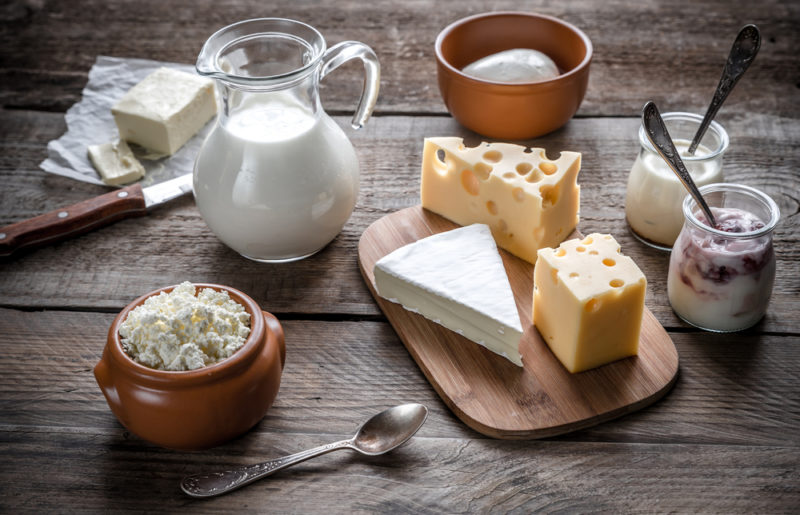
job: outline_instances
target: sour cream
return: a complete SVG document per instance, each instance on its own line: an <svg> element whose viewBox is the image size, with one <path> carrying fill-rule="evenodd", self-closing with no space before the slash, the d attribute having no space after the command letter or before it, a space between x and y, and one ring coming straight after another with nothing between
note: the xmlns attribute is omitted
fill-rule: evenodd
<svg viewBox="0 0 800 515"><path fill-rule="evenodd" d="M526 83L544 81L552 79L560 75L557 66L549 56L537 50L520 48L504 51L486 56L464 67L462 72L475 78L497 82L514 83Z"/></svg>

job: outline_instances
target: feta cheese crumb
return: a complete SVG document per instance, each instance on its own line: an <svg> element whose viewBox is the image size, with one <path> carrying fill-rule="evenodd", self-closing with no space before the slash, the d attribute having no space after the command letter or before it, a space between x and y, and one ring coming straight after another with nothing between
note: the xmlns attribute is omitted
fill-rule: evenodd
<svg viewBox="0 0 800 515"><path fill-rule="evenodd" d="M242 305L232 300L226 292L219 292L210 288L201 289L198 294L194 285L186 280L170 292L149 297L143 304L131 310L119 330L123 348L128 355L140 364L159 370L181 371L198 369L228 358L243 345L250 333L250 315Z"/></svg>

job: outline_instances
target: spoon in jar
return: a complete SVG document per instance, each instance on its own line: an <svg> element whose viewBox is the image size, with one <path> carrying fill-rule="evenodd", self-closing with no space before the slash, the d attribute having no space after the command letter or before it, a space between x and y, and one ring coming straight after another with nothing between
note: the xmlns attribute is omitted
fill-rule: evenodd
<svg viewBox="0 0 800 515"><path fill-rule="evenodd" d="M711 122L714 118L725 100L736 84L754 60L760 48L761 38L757 26L749 23L740 30L733 44L724 67L722 75L707 111L688 149L688 155L694 155L695 151Z"/></svg>
<svg viewBox="0 0 800 515"><path fill-rule="evenodd" d="M675 147L662 118L654 102L648 101L645 105L642 112L642 123L648 138L660 155L664 159L686 188L703 211L711 227L716 227L716 221L709 207L702 196L686 168Z"/></svg>
<svg viewBox="0 0 800 515"><path fill-rule="evenodd" d="M235 469L219 472L195 474L185 477L181 482L181 489L190 496L197 498L204 498L216 496L229 492L288 467L326 453L341 449L351 449L363 454L371 456L381 455L398 447L411 438L425 422L427 415L427 408L421 404L412 403L396 406L380 412L364 422L352 438L325 445L280 458L257 464L239 467Z"/></svg>

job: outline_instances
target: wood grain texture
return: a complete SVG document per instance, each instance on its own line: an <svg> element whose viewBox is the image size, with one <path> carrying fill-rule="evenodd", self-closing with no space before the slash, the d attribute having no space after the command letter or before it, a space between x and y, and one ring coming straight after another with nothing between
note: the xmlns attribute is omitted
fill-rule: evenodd
<svg viewBox="0 0 800 515"><path fill-rule="evenodd" d="M109 192L107 188L79 183L40 171L47 143L65 131L63 112L78 100L98 54L192 63L209 34L228 23L260 16L284 16L308 22L320 29L330 44L353 38L374 48L382 64L381 92L375 115L361 132L347 129L363 80L359 63L347 63L323 81L320 99L352 139L361 163L361 190L356 210L338 238L319 255L292 265L270 266L248 262L220 243L207 229L191 198L178 199L140 219L124 221L0 264L0 513L137 511L356 513L529 512L644 512L794 513L800 505L800 381L796 380L800 357L800 154L796 151L800 135L800 3L709 0L653 3L618 0L451 2L365 0L269 2L250 0L8 0L0 4L0 227ZM518 9L557 16L582 28L593 41L595 51L587 95L575 118L560 130L531 142L555 154L564 149L583 153L581 232L611 232L648 276L647 306L667 329L681 357L681 372L670 394L647 408L577 432L537 441L494 441L467 427L441 401L378 308L357 269L357 243L364 229L383 216L419 203L419 172L423 136L452 136L480 139L449 118L436 87L433 43L437 33L453 20L483 11ZM652 99L664 110L705 111L735 33L745 23L757 23L764 39L759 56L717 116L732 140L724 165L726 179L763 189L777 201L783 214L775 235L779 274L766 319L746 332L727 335L699 332L676 319L666 300L667 255L640 245L627 231L623 215L625 184L637 150L636 133L641 105ZM182 453L156 448L127 433L112 415L91 374L116 311L145 291L184 280L229 283L280 317L287 336L287 364L278 398L267 416L247 435L205 453ZM201 503L181 495L176 484L183 474L272 458L350 435L363 419L385 407L409 401L424 402L432 411L423 429L406 446L376 460L338 452L307 463L228 496Z"/></svg>
<svg viewBox="0 0 800 515"><path fill-rule="evenodd" d="M63 2L9 0L0 13L0 104L17 108L64 111L78 99L95 56L137 57L194 64L203 42L217 29L234 22L255 17L274 16L302 20L320 29L330 45L345 40L359 40L373 47L382 63L381 95L377 107L379 114L446 114L435 81L434 40L445 26L462 17L487 11L520 10L556 16L581 28L593 40L594 52L588 92L577 116L635 116L648 99L669 110L706 111L735 34L746 23L758 24L764 39L758 58L724 106L723 113L783 115L800 111L800 57L796 52L800 39L796 26L800 21L800 8L795 1L767 0L760 2L705 0L701 8L689 1L648 3L614 0L599 6L592 0L565 2L498 0L488 3L478 0L449 1L444 9L420 0L399 3L388 0L320 2L309 0L287 2L188 0L129 0L109 2L98 0ZM327 110L340 114L353 111L363 79L358 65L352 62L325 79L322 98Z"/></svg>
<svg viewBox="0 0 800 515"><path fill-rule="evenodd" d="M19 252L47 245L83 234L123 219L143 216L147 213L142 187L138 183L68 206L60 207L53 211L4 227L0 227L0 258L7 257Z"/></svg>
<svg viewBox="0 0 800 515"><path fill-rule="evenodd" d="M648 310L644 311L638 356L622 360L578 374L571 374L557 360L532 324L533 266L501 249L500 253L513 291L524 333L519 345L524 367L520 368L448 329L381 297L377 293L373 271L376 261L397 249L426 237L460 227L454 223L418 205L381 218L364 231L359 244L359 266L372 294L418 365L444 401L462 421L479 432L495 438L524 439L548 437L585 428L647 406L662 397L674 383L678 370L678 355L670 338ZM567 238L579 236L575 231Z"/></svg>
<svg viewBox="0 0 800 515"><path fill-rule="evenodd" d="M380 312L357 271L356 242L367 226L384 215L419 203L419 178L423 136L454 135L475 143L481 139L447 117L374 117L361 132L344 129L352 139L361 163L361 190L355 211L341 234L322 253L300 262L282 265L264 265L248 261L223 245L207 228L191 198L178 199L140 219L126 221L53 246L43 248L3 265L0 271L0 305L38 309L61 308L117 310L146 291L187 280L226 284L247 292L267 310L280 314L378 316ZM749 333L765 331L800 334L800 314L796 302L800 292L800 216L800 154L795 153L795 142L800 140L800 126L788 118L759 115L726 117L722 119L733 141L724 163L726 178L762 189L778 202L782 216L775 233L777 280L766 318ZM582 169L577 179L581 187L581 232L610 232L646 274L648 281L646 305L665 328L688 328L673 313L665 296L669 254L642 245L629 233L624 218L624 200L627 177L637 151L635 136L639 119L576 119L555 133L534 141L556 156L561 148L583 152ZM48 140L59 136L64 129L62 115L6 110L0 118L0 224L8 224L104 193L107 189L54 176L37 169ZM345 128L350 117L336 117Z"/></svg>
<svg viewBox="0 0 800 515"><path fill-rule="evenodd" d="M794 378L792 364L800 360L800 342L796 337L763 335L756 340L742 334L671 333L681 358L681 372L671 393L648 408L593 427L558 437L558 441L747 446L800 446L800 382ZM421 433L431 438L485 438L459 421L442 402L387 322L283 320L288 353L280 391L269 413L252 432L271 439L280 434L344 435L354 424L385 407L406 402L423 402L432 412ZM0 368L0 431L45 433L62 432L105 434L116 444L132 439L115 420L92 374L105 344L107 331L116 313L57 311L25 311L0 309ZM218 451L240 454L239 444L234 440Z"/></svg>
<svg viewBox="0 0 800 515"><path fill-rule="evenodd" d="M287 364L278 398L265 419L253 431L225 445L203 452L178 452L157 448L126 432L110 412L92 374L114 315L85 312L28 312L0 309L0 343L2 347L0 383L0 512L63 511L67 506L82 511L158 511L190 508L193 512L270 511L333 512L399 511L416 513L559 510L653 511L790 512L800 501L798 461L800 457L800 384L792 377L790 365L800 360L800 347L796 338L763 336L757 344L740 334L705 342L688 334L674 334L682 360L680 377L671 394L648 408L582 431L540 441L497 441L483 438L458 421L438 398L386 322L283 321L287 337ZM204 503L180 495L177 483L184 474L269 459L350 435L364 418L385 407L411 400L422 402L431 410L426 424L408 444L386 456L371 459L339 452L304 464L230 495Z"/></svg>

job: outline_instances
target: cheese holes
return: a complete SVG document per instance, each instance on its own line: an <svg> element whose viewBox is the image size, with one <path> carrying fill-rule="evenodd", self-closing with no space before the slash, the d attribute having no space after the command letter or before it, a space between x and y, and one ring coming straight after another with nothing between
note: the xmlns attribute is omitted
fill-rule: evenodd
<svg viewBox="0 0 800 515"><path fill-rule="evenodd" d="M558 271L557 269L552 269L551 272L551 276L552 280L556 285L558 281L558 279L557 275Z"/></svg>
<svg viewBox="0 0 800 515"><path fill-rule="evenodd" d="M541 181L543 177L541 173L538 169L535 169L525 177L525 180L530 183L535 183Z"/></svg>
<svg viewBox="0 0 800 515"><path fill-rule="evenodd" d="M462 186L467 193L473 196L478 196L480 189L480 183L478 179L472 171L468 169L463 169L461 176L461 180Z"/></svg>
<svg viewBox="0 0 800 515"><path fill-rule="evenodd" d="M519 175L523 176L529 173L533 168L532 164L525 162L523 162L516 165L516 171Z"/></svg>
<svg viewBox="0 0 800 515"><path fill-rule="evenodd" d="M492 150L483 154L483 159L488 162L495 163L499 162L503 158L502 153L496 150Z"/></svg>
<svg viewBox="0 0 800 515"><path fill-rule="evenodd" d="M551 175L555 173L558 169L557 165L553 163L549 162L540 162L538 168L546 175Z"/></svg>
<svg viewBox="0 0 800 515"><path fill-rule="evenodd" d="M515 201L519 202L523 202L525 198L525 195L523 189L519 187L512 189L511 193Z"/></svg>
<svg viewBox="0 0 800 515"><path fill-rule="evenodd" d="M584 306L585 311L589 313L596 312L600 307L600 303L601 302L596 299L589 299Z"/></svg>
<svg viewBox="0 0 800 515"><path fill-rule="evenodd" d="M588 253L591 255L598 255L598 251L594 250L592 250Z"/></svg>
<svg viewBox="0 0 800 515"><path fill-rule="evenodd" d="M542 200L542 208L548 208L553 206L557 203L558 199L558 190L556 187L549 185L544 185L539 188L539 190Z"/></svg>
<svg viewBox="0 0 800 515"><path fill-rule="evenodd" d="M593 239L591 237L587 237L581 242L585 245L590 245L593 243Z"/></svg>
<svg viewBox="0 0 800 515"><path fill-rule="evenodd" d="M615 266L616 263L615 260L608 258L606 258L602 260L602 263L606 266L611 267Z"/></svg>
<svg viewBox="0 0 800 515"><path fill-rule="evenodd" d="M497 215L498 211L498 209L496 203L492 201L487 201L486 206L488 212L492 215Z"/></svg>
<svg viewBox="0 0 800 515"><path fill-rule="evenodd" d="M515 176L516 175L512 172L507 172L503 174L503 178L510 179L514 178Z"/></svg>
<svg viewBox="0 0 800 515"><path fill-rule="evenodd" d="M620 279L614 279L610 281L609 284L611 287L618 288L624 285L624 281Z"/></svg>
<svg viewBox="0 0 800 515"><path fill-rule="evenodd" d="M433 167L440 175L444 176L448 169L448 165L446 161L446 154L444 150L440 149L435 152L435 158L433 161Z"/></svg>
<svg viewBox="0 0 800 515"><path fill-rule="evenodd" d="M570 278L577 279L579 276L580 275L576 272L571 272L569 275Z"/></svg>
<svg viewBox="0 0 800 515"><path fill-rule="evenodd" d="M566 250L562 248L562 249L557 250L555 254L558 257L562 257L566 255Z"/></svg>
<svg viewBox="0 0 800 515"><path fill-rule="evenodd" d="M586 250L586 248L582 246L578 246L577 248L576 246L576 251L579 252L585 252Z"/></svg>
<svg viewBox="0 0 800 515"><path fill-rule="evenodd" d="M484 163L477 163L474 167L474 171L477 176L482 180L487 180L492 170L492 167Z"/></svg>

